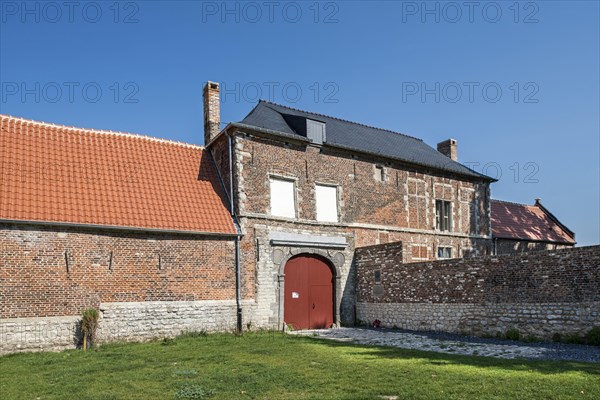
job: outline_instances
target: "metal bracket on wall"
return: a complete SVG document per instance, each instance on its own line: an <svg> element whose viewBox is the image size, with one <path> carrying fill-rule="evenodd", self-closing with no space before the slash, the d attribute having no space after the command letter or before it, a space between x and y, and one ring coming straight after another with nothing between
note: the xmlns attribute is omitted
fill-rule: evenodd
<svg viewBox="0 0 600 400"><path fill-rule="evenodd" d="M69 265L69 257L68 250L65 250L64 255L65 259L66 271L68 273L70 272Z"/></svg>
<svg viewBox="0 0 600 400"><path fill-rule="evenodd" d="M108 267L109 271L112 271L113 254L112 250L109 255L109 262Z"/></svg>

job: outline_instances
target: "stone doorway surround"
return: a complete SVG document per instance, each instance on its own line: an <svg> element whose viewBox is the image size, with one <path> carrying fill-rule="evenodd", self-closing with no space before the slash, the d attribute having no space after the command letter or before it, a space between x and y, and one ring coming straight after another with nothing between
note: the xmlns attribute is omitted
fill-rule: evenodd
<svg viewBox="0 0 600 400"><path fill-rule="evenodd" d="M339 327L341 319L340 314L343 292L341 281L342 276L341 271L346 259L344 251L348 246L345 236L325 236L276 231L269 232L269 239L272 250L271 257L273 264L277 267L278 291L277 297L278 301L278 325L286 329L283 318L284 314L285 275L284 271L287 262L293 257L300 254L314 255L319 256L328 262L333 269L334 278L334 325Z"/></svg>

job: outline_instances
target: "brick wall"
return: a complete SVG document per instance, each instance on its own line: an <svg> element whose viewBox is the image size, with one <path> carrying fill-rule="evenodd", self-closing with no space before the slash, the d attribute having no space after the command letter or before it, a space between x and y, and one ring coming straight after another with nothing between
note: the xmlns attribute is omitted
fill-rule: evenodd
<svg viewBox="0 0 600 400"><path fill-rule="evenodd" d="M600 246L482 257L404 264L401 242L356 249L357 279L357 318L364 321L381 320L385 325L413 329L427 329L475 334L497 334L514 327L528 334L549 339L554 333L569 334L582 334L595 325L600 325ZM375 282L376 275L380 276L380 282Z"/></svg>
<svg viewBox="0 0 600 400"><path fill-rule="evenodd" d="M104 308L106 304L131 304L140 312L106 315L105 326L112 317L111 325L126 326L144 318L152 318L155 331L181 331L183 324L174 323L173 319L162 319L166 314L156 313L162 308L170 307L172 316L185 320L193 319L193 311L185 312L188 302L209 302L208 308L197 308L196 323L205 323L211 326L226 325L231 318L235 319L235 247L232 238L151 233L140 233L68 228L56 228L10 224L0 224L0 340L3 352L10 348L19 349L51 348L63 346L69 334L71 346L74 338L68 333L73 327L73 317L88 307ZM39 336L18 335L19 329L32 333L33 326L53 331L60 327L60 333L39 343ZM221 310L229 309L216 319L208 310L215 307ZM145 302L161 303L153 309L143 306ZM140 337L152 336L152 329L145 333L141 332ZM119 332L113 332L108 337L118 336Z"/></svg>
<svg viewBox="0 0 600 400"><path fill-rule="evenodd" d="M452 201L454 225L453 233L465 235L489 235L489 184L472 182L452 176L443 176L427 170L417 170L395 163L382 164L381 160L370 159L348 152L340 152L327 147L318 148L302 144L252 136L247 137L239 135L236 139L236 164L238 172L238 195L242 195L239 202L239 213L269 214L269 175L279 175L296 179L298 210L298 219L312 221L316 220L315 183L337 185L339 197L340 224L362 224L386 226L433 232L435 225L435 199ZM376 178L375 167L381 164L384 168L384 182Z"/></svg>
<svg viewBox="0 0 600 400"><path fill-rule="evenodd" d="M103 232L87 230L41 228L2 224L0 228L0 292L2 300L1 318L77 315L86 307L95 306L102 302L145 301L218 300L235 299L235 250L233 240L214 237L182 236L156 234Z"/></svg>

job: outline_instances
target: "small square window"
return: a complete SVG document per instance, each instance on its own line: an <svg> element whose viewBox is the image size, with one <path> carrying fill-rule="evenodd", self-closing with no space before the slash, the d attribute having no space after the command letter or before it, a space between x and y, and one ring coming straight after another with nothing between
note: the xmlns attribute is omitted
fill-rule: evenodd
<svg viewBox="0 0 600 400"><path fill-rule="evenodd" d="M450 247L440 247L442 246L438 247L438 259L448 259L452 258L452 248Z"/></svg>

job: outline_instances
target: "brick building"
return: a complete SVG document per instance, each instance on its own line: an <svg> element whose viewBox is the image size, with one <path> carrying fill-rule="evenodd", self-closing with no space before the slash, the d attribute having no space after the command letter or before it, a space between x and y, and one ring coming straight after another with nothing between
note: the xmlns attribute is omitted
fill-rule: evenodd
<svg viewBox="0 0 600 400"><path fill-rule="evenodd" d="M403 241L402 262L412 262L490 254L493 250L490 190L492 179L469 169L457 162L457 142L452 138L439 144L437 151L415 137L262 101L241 121L220 129L219 85L209 81L204 88L205 148L137 135L72 128L2 116L0 143L0 351L70 346L77 337L75 325L82 308L93 306L101 309L101 340L136 339L200 329L229 329L237 326L318 327L355 322L355 248Z"/></svg>
<svg viewBox="0 0 600 400"><path fill-rule="evenodd" d="M201 147L136 135L72 128L1 116L0 121L0 353L22 349L71 347L77 340L76 323L83 308L96 307L102 311L101 339L151 337L189 329L234 327L236 310L235 249L237 234L217 172L207 152Z"/></svg>
<svg viewBox="0 0 600 400"><path fill-rule="evenodd" d="M497 200L491 200L492 233L494 254L505 254L541 250L552 250L572 247L576 244L575 233L558 220L547 208L542 205L540 199L536 199L534 205L521 204Z"/></svg>
<svg viewBox="0 0 600 400"><path fill-rule="evenodd" d="M242 293L243 299L256 299L252 310L244 315L257 325L291 323L296 327L313 327L335 323L352 323L354 319L354 249L381 243L403 241L409 250L404 253L406 262L443 258L461 257L468 254L488 254L491 250L490 201L490 179L457 163L457 143L453 139L440 143L437 151L415 137L262 101L239 123L230 123L221 131L218 110L214 110L219 93L218 84L209 82L205 89L205 116L213 119L205 122L205 142L222 176L241 228ZM331 269L333 277L332 293L334 306L325 305L334 315L323 315L319 300L311 292L319 292L321 284L313 281L309 266L297 273L290 262L300 256L307 265L318 259Z"/></svg>

